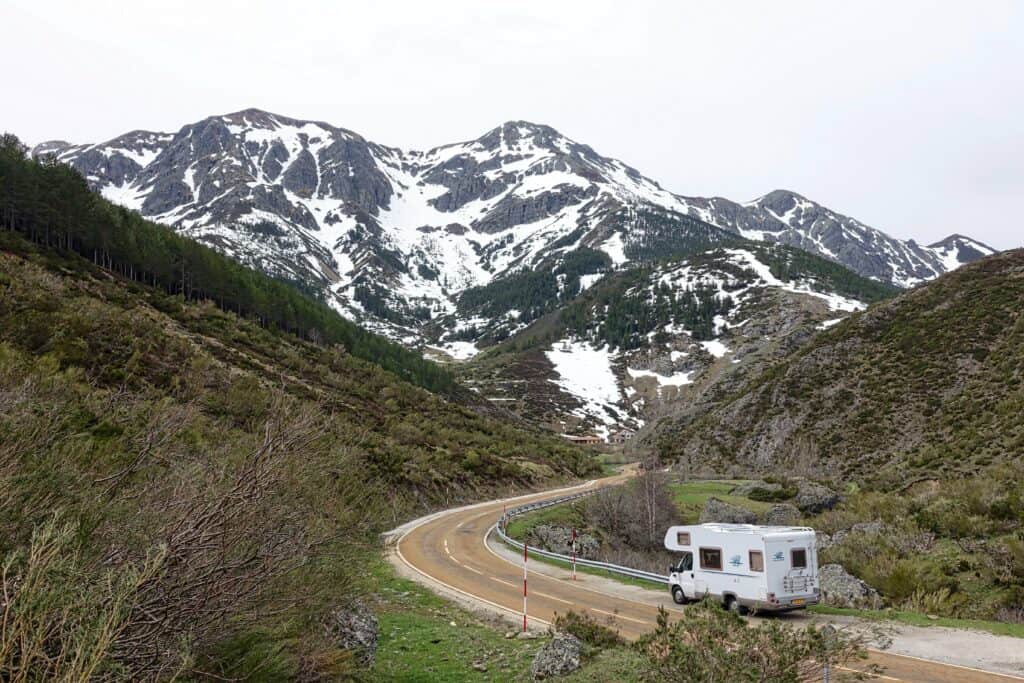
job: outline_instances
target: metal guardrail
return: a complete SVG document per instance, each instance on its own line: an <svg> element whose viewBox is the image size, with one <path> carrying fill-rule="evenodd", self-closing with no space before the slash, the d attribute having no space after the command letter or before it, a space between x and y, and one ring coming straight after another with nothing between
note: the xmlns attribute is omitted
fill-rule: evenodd
<svg viewBox="0 0 1024 683"><path fill-rule="evenodd" d="M513 517L537 510L562 504L594 494L597 490L592 490L516 507L506 511L490 531L496 532L503 542L520 550L524 547L523 543L512 538L506 534L505 529L509 520ZM668 584L668 576L623 566L577 557L575 561L578 566L584 566L603 570L610 573L664 584ZM532 546L529 552L542 557L559 560L572 563L573 557L537 548Z"/></svg>

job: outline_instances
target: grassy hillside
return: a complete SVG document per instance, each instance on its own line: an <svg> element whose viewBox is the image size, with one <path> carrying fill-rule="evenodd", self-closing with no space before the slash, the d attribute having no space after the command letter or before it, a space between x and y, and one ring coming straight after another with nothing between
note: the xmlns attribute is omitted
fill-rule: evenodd
<svg viewBox="0 0 1024 683"><path fill-rule="evenodd" d="M272 326L119 275L71 252L42 246L9 231L0 231L0 555L4 587L16 600L0 605L14 625L0 640L1 677L27 671L46 679L58 664L95 675L129 678L282 671L293 677L339 676L356 665L325 628L331 612L373 588L364 569L377 558L377 532L427 509L594 473L597 462L556 438L522 430L417 387L338 345L317 344Z"/></svg>
<svg viewBox="0 0 1024 683"><path fill-rule="evenodd" d="M1024 424L1018 419L1024 406L1024 317L1024 250L1007 252L964 267L822 332L809 344L742 387L703 419L668 431L661 444L662 454L671 458L711 460L722 465L769 470L790 467L845 480L863 479L876 488L903 487L922 479L970 475L995 464L1019 459L1024 445Z"/></svg>

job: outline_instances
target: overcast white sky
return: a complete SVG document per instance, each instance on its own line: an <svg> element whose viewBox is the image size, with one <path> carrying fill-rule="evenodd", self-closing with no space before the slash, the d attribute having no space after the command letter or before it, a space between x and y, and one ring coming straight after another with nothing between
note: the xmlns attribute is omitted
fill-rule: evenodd
<svg viewBox="0 0 1024 683"><path fill-rule="evenodd" d="M897 236L927 242L961 231L1001 249L1024 245L1020 206L1024 193L1024 2L723 2L564 1L276 2L146 2L6 0L0 6L0 62L5 70L0 125L30 143L56 138L79 142L102 141L132 129L175 131L188 122L252 106L350 128L376 142L418 149L476 137L506 120L521 119L550 124L569 137L623 160L676 193L751 199L776 188L791 189Z"/></svg>

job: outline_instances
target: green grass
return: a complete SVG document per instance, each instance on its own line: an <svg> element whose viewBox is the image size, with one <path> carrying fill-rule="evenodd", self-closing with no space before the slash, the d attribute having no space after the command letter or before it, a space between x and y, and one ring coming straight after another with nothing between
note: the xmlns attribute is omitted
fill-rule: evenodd
<svg viewBox="0 0 1024 683"><path fill-rule="evenodd" d="M570 683L606 683L611 680L620 683L632 683L651 679L644 676L649 664L641 653L634 649L627 647L617 647L600 651L593 658L577 671L570 675L558 680Z"/></svg>
<svg viewBox="0 0 1024 683"><path fill-rule="evenodd" d="M376 607L380 628L377 657L368 679L375 681L525 681L530 680L530 665L535 654L546 641L542 639L532 640L507 639L503 635L513 627L488 622L455 606L414 582L398 577L389 565L382 563L372 574L381 601ZM473 662L482 662L487 668L486 673L473 669Z"/></svg>
<svg viewBox="0 0 1024 683"><path fill-rule="evenodd" d="M997 635L1024 638L1024 624L1015 624L983 620L941 617L933 619L921 613L892 610L863 610L831 607L822 605L818 605L807 608L810 612L826 615L844 615L879 621L895 621L913 626L926 627L937 626L958 629L966 629L984 631Z"/></svg>
<svg viewBox="0 0 1024 683"><path fill-rule="evenodd" d="M759 513L768 510L773 504L728 494L732 489L743 482L742 480L709 480L707 481L691 481L674 484L670 486L674 500L680 512L682 522L688 524L696 523L707 500L713 496L728 503Z"/></svg>
<svg viewBox="0 0 1024 683"><path fill-rule="evenodd" d="M367 673L367 680L421 682L446 681L532 681L531 665L536 652L547 642L546 638L523 640L506 638L504 633L514 630L513 626L485 620L455 606L414 582L398 577L390 566L382 562L374 568L370 577L380 598L375 610L379 620L380 634L375 666ZM564 680L582 683L615 680L627 683L636 681L644 663L642 655L626 646L592 653L582 668ZM484 672L474 669L473 662L480 662L488 669Z"/></svg>
<svg viewBox="0 0 1024 683"><path fill-rule="evenodd" d="M506 530L508 535L519 540L526 538L529 532L537 526L544 524L581 527L582 521L579 513L574 507L572 502L547 508L513 518L509 523Z"/></svg>

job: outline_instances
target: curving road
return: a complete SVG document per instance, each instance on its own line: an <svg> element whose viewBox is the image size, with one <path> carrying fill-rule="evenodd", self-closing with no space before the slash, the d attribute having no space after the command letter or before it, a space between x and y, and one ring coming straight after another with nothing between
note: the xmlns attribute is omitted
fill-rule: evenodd
<svg viewBox="0 0 1024 683"><path fill-rule="evenodd" d="M574 487L460 508L430 515L396 529L391 536L394 543L392 561L409 575L446 596L522 620L522 556L490 540L487 534L501 515L504 507L552 498L589 487L601 487L619 484L633 474L629 472ZM582 573L573 582L568 571L530 559L528 621L531 628L544 630L557 614L572 610L589 613L600 621L610 621L627 638L634 639L653 628L659 604L672 611L683 609L673 604L667 592L630 586ZM968 682L1001 683L1024 681L1023 677L988 672L973 668L873 650L869 660L886 668L880 680L922 683L964 683ZM796 613L782 618L804 621L810 618L806 613ZM1020 640L1010 639L1007 646L998 641L993 647L1017 647Z"/></svg>

